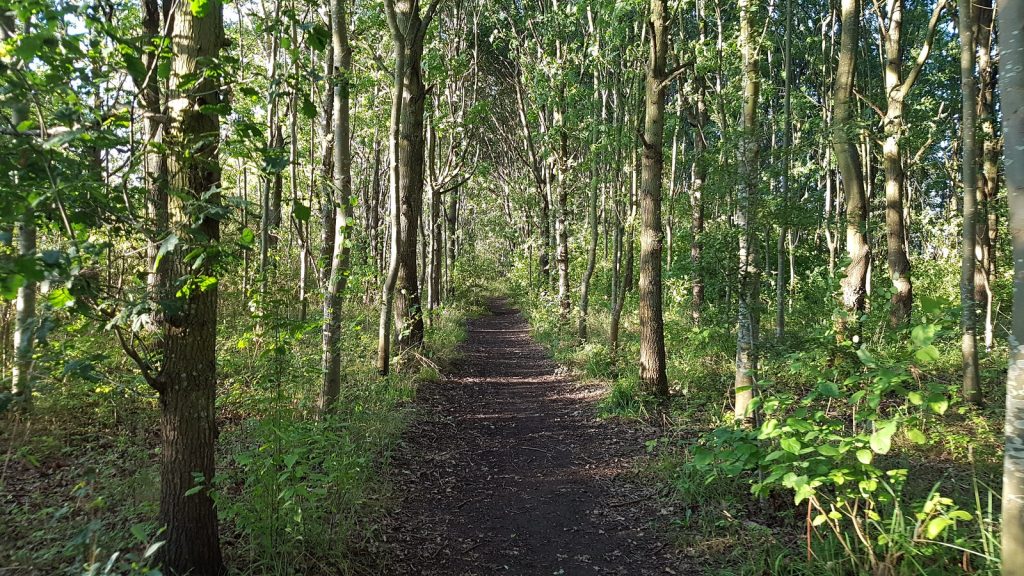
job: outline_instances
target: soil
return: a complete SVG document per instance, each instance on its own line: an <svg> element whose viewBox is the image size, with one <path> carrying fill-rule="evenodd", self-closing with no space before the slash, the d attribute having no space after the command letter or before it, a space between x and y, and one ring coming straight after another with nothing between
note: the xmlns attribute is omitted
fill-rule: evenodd
<svg viewBox="0 0 1024 576"><path fill-rule="evenodd" d="M620 421L597 419L597 405L602 389L575 383L570 375L553 362L543 347L531 338L525 318L505 301L495 300L489 303L490 315L470 320L462 358L445 380L423 386L417 394L417 417L407 432L392 467L400 504L385 526L384 574L449 575L519 574L528 575L684 574L694 572L677 557L662 531L668 510L659 510L653 488L640 482L636 472L645 453L644 440L656 436L656 431Z"/></svg>

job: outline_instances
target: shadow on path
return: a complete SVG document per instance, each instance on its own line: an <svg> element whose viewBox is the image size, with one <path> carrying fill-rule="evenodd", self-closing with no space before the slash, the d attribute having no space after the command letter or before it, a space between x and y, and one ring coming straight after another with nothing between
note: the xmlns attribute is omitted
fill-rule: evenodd
<svg viewBox="0 0 1024 576"><path fill-rule="evenodd" d="M491 315L469 321L463 358L447 380L420 388L417 400L419 418L409 427L392 469L401 504L386 528L386 574L431 575L682 574L691 572L668 554L671 549L650 526L657 512L649 508L653 493L626 480L644 448L642 432L595 418L599 391L574 384L531 337L524 317L501 300L490 302Z"/></svg>

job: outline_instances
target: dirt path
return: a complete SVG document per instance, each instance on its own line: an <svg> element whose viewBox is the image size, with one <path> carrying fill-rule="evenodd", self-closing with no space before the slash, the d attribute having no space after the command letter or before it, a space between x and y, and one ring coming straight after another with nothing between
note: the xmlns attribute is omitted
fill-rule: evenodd
<svg viewBox="0 0 1024 576"><path fill-rule="evenodd" d="M491 315L470 321L463 359L448 380L422 388L418 396L419 418L410 428L394 465L401 504L386 528L387 574L458 575L515 574L529 575L626 574L682 574L692 572L668 555L670 548L651 528L658 511L649 508L650 493L628 482L630 469L643 452L643 432L595 418L598 392L573 383L530 336L525 318L502 301L491 302Z"/></svg>

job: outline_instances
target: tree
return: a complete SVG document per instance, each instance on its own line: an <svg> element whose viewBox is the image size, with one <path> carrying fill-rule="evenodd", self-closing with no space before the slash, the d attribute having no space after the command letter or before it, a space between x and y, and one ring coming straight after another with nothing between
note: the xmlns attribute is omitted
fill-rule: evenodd
<svg viewBox="0 0 1024 576"><path fill-rule="evenodd" d="M903 31L903 0L893 0L887 3L888 9L885 17L876 11L884 52L885 63L883 73L886 102L886 108L882 119L884 135L883 150L883 163L885 174L885 216L886 226L887 260L894 291L891 302L890 321L893 325L902 325L909 321L913 298L910 261L907 255L904 206L906 175L902 145L906 129L904 113L906 98L916 82L929 55L937 23L945 5L945 0L938 0L931 17L925 38L911 71L904 77L902 68L904 48L901 38Z"/></svg>
<svg viewBox="0 0 1024 576"><path fill-rule="evenodd" d="M170 93L170 127L168 135L171 227L193 249L210 254L193 274L187 272L196 265L186 263L181 248L165 254L159 266L166 266L170 278L179 278L175 300L163 313L162 364L158 373L147 377L159 393L161 409L161 469L160 520L167 527L158 559L171 573L211 576L225 573L219 542L217 514L209 491L214 477L214 448L218 432L215 417L218 292L214 256L221 229L215 208L220 204L219 119L216 110L220 102L219 81L213 74L202 74L204 62L216 61L224 42L222 6L218 0L212 0L201 6L178 3L172 12L174 17ZM194 225L196 211L201 215Z"/></svg>
<svg viewBox="0 0 1024 576"><path fill-rule="evenodd" d="M833 95L832 145L839 170L845 195L846 215L846 244L849 261L842 283L842 304L847 314L856 323L866 307L866 283L870 260L870 252L866 238L867 212L860 155L852 137L853 127L852 101L853 97L860 27L860 0L841 0L841 27L840 50Z"/></svg>
<svg viewBox="0 0 1024 576"><path fill-rule="evenodd" d="M1005 451L1002 498L1002 573L1006 576L1024 576L1024 368L1024 254L1024 72L1024 3L1012 0L1000 0L997 7L1000 36L1000 67L1003 73L999 87L1003 116L1005 174L1009 198L1009 229L1012 237L1014 270L1013 308L1010 335L1010 354L1006 393Z"/></svg>
<svg viewBox="0 0 1024 576"><path fill-rule="evenodd" d="M737 420L748 420L751 416L750 406L755 394L757 363L756 341L757 303L759 271L755 253L757 242L754 219L759 175L757 164L760 151L757 133L757 112L760 84L758 72L758 49L754 44L753 13L758 7L755 0L739 0L740 16L740 48L743 64L742 129L738 153L739 170L737 191L735 223L739 231L739 293L734 412Z"/></svg>
<svg viewBox="0 0 1024 576"><path fill-rule="evenodd" d="M978 406L982 401L978 370L978 358L976 344L975 257L976 244L977 192L976 102L975 61L975 42L974 37L976 21L971 0L958 0L960 46L962 111L961 130L962 143L963 217L962 265L960 288L962 310L961 314L963 373L962 395L969 402Z"/></svg>
<svg viewBox="0 0 1024 576"><path fill-rule="evenodd" d="M670 79L666 67L668 47L668 23L666 15L666 0L650 0L650 49L645 86L645 121L642 142L642 181L640 189L641 240L639 271L640 378L644 388L660 398L667 398L669 393L667 380L662 293L662 252L663 232L661 215L665 95L665 85Z"/></svg>
<svg viewBox="0 0 1024 576"><path fill-rule="evenodd" d="M321 413L330 411L340 392L341 362L341 318L343 299L349 271L352 240L350 236L352 215L351 190L352 186L351 171L349 100L351 61L351 51L348 38L348 20L345 0L333 0L331 7L331 21L334 82L332 106L335 122L333 130L333 163L334 171L329 205L336 211L332 219L334 224L330 270L324 298L323 347L323 384L320 402Z"/></svg>

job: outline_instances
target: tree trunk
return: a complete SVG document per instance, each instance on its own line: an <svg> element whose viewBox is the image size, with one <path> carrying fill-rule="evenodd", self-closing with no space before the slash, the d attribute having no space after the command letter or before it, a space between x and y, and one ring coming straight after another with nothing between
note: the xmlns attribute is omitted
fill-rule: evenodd
<svg viewBox="0 0 1024 576"><path fill-rule="evenodd" d="M591 135L591 146L590 187L588 203L588 216L589 238L587 257L587 263L581 283L579 309L580 313L577 330L578 338L582 341L586 341L588 334L588 313L590 286L596 265L598 238L598 213L597 209L598 199L598 163L601 157L597 150L597 130L595 121ZM598 76L595 72L593 79L595 101L598 97Z"/></svg>
<svg viewBox="0 0 1024 576"><path fill-rule="evenodd" d="M1014 272L1013 308L1010 335L1010 357L1006 393L1004 470L1002 492L1002 558L1001 569L1004 576L1024 576L1024 76L1021 72L1024 68L1024 3L1016 0L999 0L998 7L1000 50L1000 68L1004 71L999 88L1003 122L1005 170L1009 200L1009 230L1012 237Z"/></svg>
<svg viewBox="0 0 1024 576"><path fill-rule="evenodd" d="M998 223L997 197L999 190L999 162L1000 148L995 111L996 68L991 57L994 13L992 0L977 0L977 64L979 83L977 114L982 136L981 153L982 157L981 184L978 190L979 200L976 236L977 240L976 252L978 264L975 276L975 301L985 302L985 325L984 336L986 349L991 349L994 340L992 282L995 277L995 270Z"/></svg>
<svg viewBox="0 0 1024 576"><path fill-rule="evenodd" d="M421 347L423 340L424 330L417 262L424 182L424 123L425 89L422 79L421 63L424 37L429 21L421 20L417 7L401 17L407 20L406 59L400 138L400 192L399 197L401 212L400 222L402 242L399 257L398 278L394 300L394 321L400 350Z"/></svg>
<svg viewBox="0 0 1024 576"><path fill-rule="evenodd" d="M333 0L331 7L332 50L334 61L333 101L332 105L335 122L333 129L333 159L334 171L332 185L335 199L332 203L336 212L334 218L336 229L329 275L323 303L323 328L322 332L323 354L322 366L323 380L319 406L321 415L330 411L340 395L341 369L341 315L351 256L351 240L350 236L352 215L351 190L351 166L349 104L351 53L347 34L348 20L345 0Z"/></svg>
<svg viewBox="0 0 1024 576"><path fill-rule="evenodd" d="M851 102L853 95L859 37L861 8L859 0L842 0L840 50L833 95L833 111L832 144L843 186L846 209L846 244L849 261L842 282L842 303L849 320L856 324L866 308L866 286L870 255L866 234L867 222L867 210L859 151L852 138L854 117ZM846 335L847 321L842 319L836 329L841 337Z"/></svg>
<svg viewBox="0 0 1024 576"><path fill-rule="evenodd" d="M446 233L445 231L447 245L446 254L446 262L447 292L449 299L455 296L455 288L453 277L455 269L457 254L457 236L458 212L459 186L452 188L448 193L448 203L445 209Z"/></svg>
<svg viewBox="0 0 1024 576"><path fill-rule="evenodd" d="M401 174L400 159L401 122L404 94L404 85L406 62L406 41L405 34L399 26L393 0L385 0L388 19L394 39L394 90L392 96L389 142L389 178L390 249L388 271L382 288L380 317L378 337L377 371L382 375L386 375L390 372L391 319L394 302L394 291L398 280L402 238L401 233L401 225L400 178Z"/></svg>
<svg viewBox="0 0 1024 576"><path fill-rule="evenodd" d="M643 150L642 181L640 189L640 206L642 227L639 271L640 381L645 390L664 400L669 394L667 378L662 293L662 250L663 234L661 208L663 165L663 154L666 69L668 23L666 19L666 0L650 0L651 43L645 90L645 123L642 141Z"/></svg>
<svg viewBox="0 0 1024 576"><path fill-rule="evenodd" d="M207 258L198 270L190 271L192 265L184 261L184 250L179 249L165 255L170 277L186 276L186 289L179 290L178 303L166 310L162 350L163 363L154 384L160 395L161 417L161 477L160 520L167 528L157 557L169 573L208 576L225 574L219 543L217 514L209 493L214 476L217 429L215 417L216 375L217 283L205 286L203 280L216 274L212 258ZM219 219L208 215L201 219L194 233L187 232L193 224L189 202L219 203L218 193L207 199L204 195L220 186L219 145L219 117L203 109L220 103L219 79L210 75L194 80L207 60L217 60L224 41L222 6L218 0L211 0L198 15L187 3L174 5L173 51L170 97L169 169L173 191L170 210L175 228L189 239L192 249L210 249L219 241ZM198 482L200 491L190 494Z"/></svg>
<svg viewBox="0 0 1024 576"><path fill-rule="evenodd" d="M792 32L792 0L786 0L785 8L784 73L784 114L783 145L783 169L781 177L782 197L782 218L786 219L789 211L792 134L793 132L791 99L792 69L791 54ZM777 241L776 300L775 337L779 340L784 339L785 329L786 289L787 285L785 248L785 239L789 232L788 227L784 221L779 227L779 233Z"/></svg>
<svg viewBox="0 0 1024 576"><path fill-rule="evenodd" d="M963 234L961 283L963 382L962 394L966 401L979 406L982 401L978 370L978 358L976 346L975 258L977 186L976 111L975 54L975 44L974 37L976 22L971 0L958 0L961 72L962 119L961 132L962 139L963 219Z"/></svg>
<svg viewBox="0 0 1024 576"><path fill-rule="evenodd" d="M754 219L758 179L757 164L760 151L757 130L757 111L760 82L758 75L757 48L754 44L755 38L752 26L752 12L756 9L755 0L739 0L740 16L740 47L743 63L743 94L742 133L739 148L739 185L737 189L736 225L739 230L739 291L734 413L737 420L747 420L752 417L750 406L755 394L757 363L756 349L757 329L757 302L759 275L756 254L757 239Z"/></svg>

